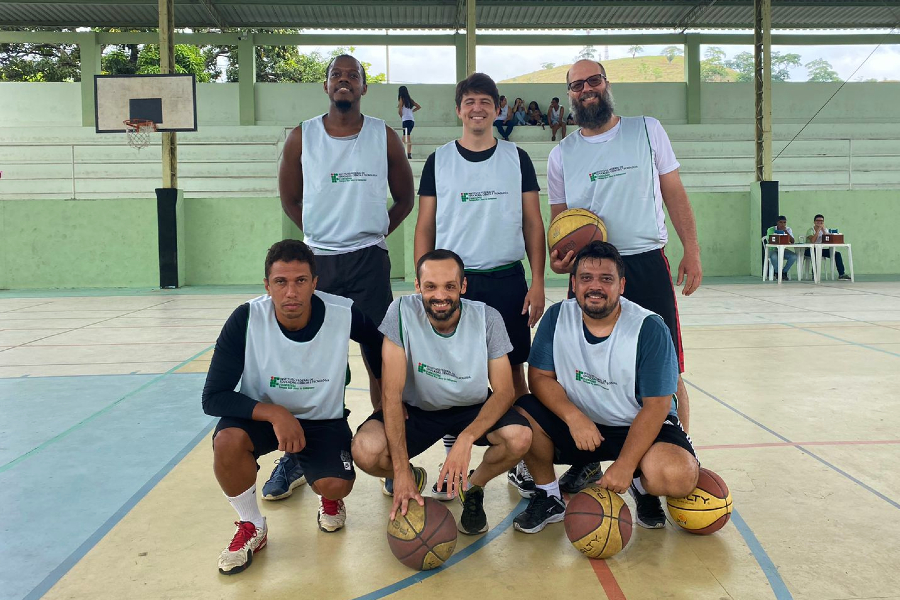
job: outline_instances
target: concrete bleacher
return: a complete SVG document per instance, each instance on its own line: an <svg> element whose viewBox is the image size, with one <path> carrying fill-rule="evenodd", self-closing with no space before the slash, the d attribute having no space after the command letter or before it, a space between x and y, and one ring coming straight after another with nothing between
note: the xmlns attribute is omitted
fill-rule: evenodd
<svg viewBox="0 0 900 600"><path fill-rule="evenodd" d="M160 135L155 135L150 147L138 151L127 146L124 134L97 134L88 128L66 127L43 129L0 127L0 199L64 198L69 199L135 198L152 197L161 180ZM900 188L900 124L854 126L810 125L774 163L774 172L782 190ZM277 197L277 169L288 128L273 126L207 126L196 132L179 134L179 185L189 197ZM754 146L752 125L671 125L666 128L681 165L681 175L688 191L709 192L746 191L754 179ZM532 156L542 189L546 192L546 159L556 143L550 141L551 130L525 126L515 128L511 138ZM442 144L458 137L461 129L454 126L420 126L413 131L413 171L417 179L428 154ZM779 125L774 128L773 156L778 156L798 130L800 125Z"/></svg>

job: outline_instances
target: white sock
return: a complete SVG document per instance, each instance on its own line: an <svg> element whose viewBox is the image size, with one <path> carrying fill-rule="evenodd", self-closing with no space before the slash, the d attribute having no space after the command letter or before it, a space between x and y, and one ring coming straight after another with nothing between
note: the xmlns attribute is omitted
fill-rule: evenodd
<svg viewBox="0 0 900 600"><path fill-rule="evenodd" d="M548 496L554 496L561 499L561 494L559 486L559 480L555 479L552 483L548 484L540 485L542 484L536 484L536 487L545 491Z"/></svg>
<svg viewBox="0 0 900 600"><path fill-rule="evenodd" d="M245 521L253 523L257 528L261 528L265 523L264 518L260 512L256 496L256 486L254 483L249 489L235 497L226 497L238 514L240 521Z"/></svg>
<svg viewBox="0 0 900 600"><path fill-rule="evenodd" d="M637 491L639 493L643 495L647 494L646 490L643 488L640 477L635 477L632 483Z"/></svg>
<svg viewBox="0 0 900 600"><path fill-rule="evenodd" d="M446 455L449 455L451 449L456 440L456 436L446 435L443 437L443 441Z"/></svg>

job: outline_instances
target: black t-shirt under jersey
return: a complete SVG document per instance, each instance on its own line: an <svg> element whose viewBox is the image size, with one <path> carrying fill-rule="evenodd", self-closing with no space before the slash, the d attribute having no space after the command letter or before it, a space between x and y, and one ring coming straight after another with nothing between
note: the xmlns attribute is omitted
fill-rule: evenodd
<svg viewBox="0 0 900 600"><path fill-rule="evenodd" d="M540 191L534 166L528 154L517 146L522 180L522 192ZM418 194L422 196L436 196L435 165L435 153L431 153L424 166L420 179L420 184ZM456 141L456 148L462 157L469 162L480 162L490 159L496 150L496 143L492 148L482 151L471 151L464 148Z"/></svg>
<svg viewBox="0 0 900 600"><path fill-rule="evenodd" d="M202 395L203 412L212 416L250 419L257 401L235 390L244 370L244 362L250 311L249 302L235 309L226 322L217 340ZM355 306L351 304L351 319L350 338L360 344L376 378L381 378L381 361L380 350L383 337L376 325ZM311 317L307 326L297 331L289 331L279 323L282 335L295 342L309 342L315 337L324 323L325 305L320 297L313 295L311 302ZM378 352L367 353L368 348L377 348Z"/></svg>

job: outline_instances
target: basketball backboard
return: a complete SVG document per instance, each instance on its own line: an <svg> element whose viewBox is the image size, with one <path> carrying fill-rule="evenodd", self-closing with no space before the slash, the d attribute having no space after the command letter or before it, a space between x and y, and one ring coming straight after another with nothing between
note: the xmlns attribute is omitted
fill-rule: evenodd
<svg viewBox="0 0 900 600"><path fill-rule="evenodd" d="M156 74L152 75L95 75L95 120L97 133L121 133L127 131L123 121L131 119L146 119L157 123L157 132L197 131L196 78L191 74Z"/></svg>

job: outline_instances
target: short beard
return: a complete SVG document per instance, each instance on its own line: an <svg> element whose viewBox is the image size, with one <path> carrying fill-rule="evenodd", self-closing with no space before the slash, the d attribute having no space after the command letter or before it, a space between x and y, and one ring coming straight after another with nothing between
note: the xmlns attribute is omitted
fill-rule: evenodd
<svg viewBox="0 0 900 600"><path fill-rule="evenodd" d="M570 109L574 116L576 123L583 128L590 129L596 129L607 123L612 117L614 113L614 100L611 90L608 88L598 95L600 100L594 105L584 106L578 99L570 98Z"/></svg>
<svg viewBox="0 0 900 600"><path fill-rule="evenodd" d="M614 312L618 303L614 303L595 309L588 306L586 300L577 300L578 303L585 315L593 319L598 320L604 319Z"/></svg>
<svg viewBox="0 0 900 600"><path fill-rule="evenodd" d="M352 107L352 102L345 100L337 100L333 102L336 109L340 112L344 113L349 112Z"/></svg>
<svg viewBox="0 0 900 600"><path fill-rule="evenodd" d="M433 310L431 306L431 302L423 302L426 313L437 321L446 321L450 320L460 307L460 302L458 301L454 302L450 300L450 307L445 313L438 313Z"/></svg>

